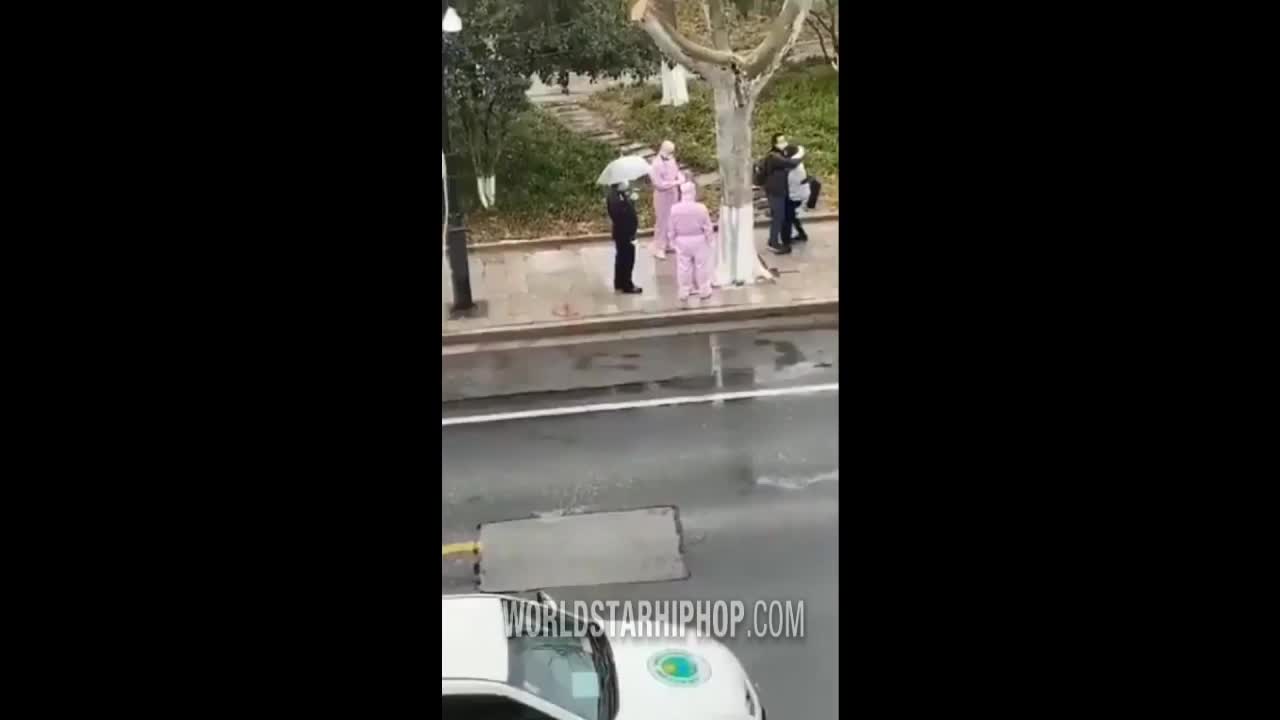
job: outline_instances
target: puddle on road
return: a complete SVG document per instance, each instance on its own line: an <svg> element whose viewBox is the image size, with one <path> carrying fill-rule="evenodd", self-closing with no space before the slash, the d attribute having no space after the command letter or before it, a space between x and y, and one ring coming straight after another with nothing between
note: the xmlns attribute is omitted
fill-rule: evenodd
<svg viewBox="0 0 1280 720"><path fill-rule="evenodd" d="M798 490L803 490L814 485L831 482L839 483L839 469L831 471L808 476L790 477L774 477L766 476L758 478L755 483L761 486L793 491Z"/></svg>
<svg viewBox="0 0 1280 720"><path fill-rule="evenodd" d="M714 376L702 376L698 377L679 378L656 382L655 387L662 389L667 389L685 391L705 391L714 390L716 385Z"/></svg>
<svg viewBox="0 0 1280 720"><path fill-rule="evenodd" d="M759 338L753 342L758 347L772 346L778 355L774 360L775 370L782 370L805 361L806 357L804 353L800 352L796 345L790 341L774 340L766 338Z"/></svg>

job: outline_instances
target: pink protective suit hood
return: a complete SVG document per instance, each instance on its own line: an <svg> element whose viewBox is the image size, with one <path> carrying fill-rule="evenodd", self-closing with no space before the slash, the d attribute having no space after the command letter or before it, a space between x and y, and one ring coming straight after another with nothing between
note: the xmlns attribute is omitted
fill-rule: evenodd
<svg viewBox="0 0 1280 720"><path fill-rule="evenodd" d="M682 202L692 202L696 201L697 197L696 185L691 182L684 182L679 189L681 194L680 198Z"/></svg>

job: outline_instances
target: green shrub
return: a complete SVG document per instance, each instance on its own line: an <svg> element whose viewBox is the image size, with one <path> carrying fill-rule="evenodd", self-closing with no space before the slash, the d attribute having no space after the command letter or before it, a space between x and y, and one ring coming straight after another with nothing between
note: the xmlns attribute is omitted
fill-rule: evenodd
<svg viewBox="0 0 1280 720"><path fill-rule="evenodd" d="M473 169L461 154L458 159L464 165L457 179L473 239L479 241L547 233L566 225L598 227L604 212L605 191L594 182L605 167L617 154L607 145L587 139L571 131L535 107L519 116L515 122L496 174L497 204L490 210L481 210L476 192Z"/></svg>

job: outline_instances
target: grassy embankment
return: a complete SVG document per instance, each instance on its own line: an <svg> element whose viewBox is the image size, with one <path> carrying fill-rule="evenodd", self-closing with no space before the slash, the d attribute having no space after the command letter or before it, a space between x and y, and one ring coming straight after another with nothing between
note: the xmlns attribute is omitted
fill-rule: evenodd
<svg viewBox="0 0 1280 720"><path fill-rule="evenodd" d="M497 207L480 211L469 165L463 168L459 184L474 243L511 238L608 232L609 225L604 206L604 190L593 183L603 168L617 154L611 147L577 135L537 109L530 109L518 117L497 172ZM754 121L754 157L765 154L771 133L782 132L808 149L807 168L824 182L823 205L838 206L839 181L838 113L838 76L830 67L815 62L781 69L759 100ZM592 96L587 105L610 119L624 137L655 147L668 137L677 144L679 158L700 173L716 171L713 106L709 89L702 81L690 80L690 103L682 108L659 107L660 89L652 86L613 88ZM646 192L639 203L642 227L652 226L652 204ZM714 212L719 204L718 188L707 188L700 197Z"/></svg>

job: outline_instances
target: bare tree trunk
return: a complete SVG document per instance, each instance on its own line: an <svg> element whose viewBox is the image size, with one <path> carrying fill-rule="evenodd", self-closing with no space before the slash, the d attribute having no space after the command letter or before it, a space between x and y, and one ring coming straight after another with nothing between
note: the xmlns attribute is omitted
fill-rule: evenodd
<svg viewBox="0 0 1280 720"><path fill-rule="evenodd" d="M668 105L679 107L688 103L688 93L685 69L679 64L664 58L660 70L663 93L661 103L664 107ZM672 28L678 31L678 18L674 0L659 0L655 6L656 11L661 14L664 20Z"/></svg>
<svg viewBox="0 0 1280 720"><path fill-rule="evenodd" d="M447 160L442 150L442 193L443 207L442 230L442 259L446 257L447 243L448 217L448 196L447 187L448 179Z"/></svg>
<svg viewBox="0 0 1280 720"><path fill-rule="evenodd" d="M807 22L816 35L825 61L839 73L838 7L838 3L826 2L823 12L815 9L810 12ZM830 39L831 48L829 53L826 40Z"/></svg>
<svg viewBox="0 0 1280 720"><path fill-rule="evenodd" d="M839 72L840 49L839 46L839 4L833 0L832 5L832 41L835 58L833 65L834 69Z"/></svg>
<svg viewBox="0 0 1280 720"><path fill-rule="evenodd" d="M687 66L709 81L714 91L716 119L717 152L721 174L722 198L720 214L720 240L717 247L717 281L719 285L742 284L758 278L773 279L755 249L751 170L753 162L751 120L756 99L780 66L784 57L794 44L810 11L813 0L786 0L762 42L745 56L729 49L723 0L706 0L706 14L712 24L714 48L702 46L683 36L668 18L673 12L672 0L654 0L655 8L650 8L650 0L633 0L629 17L647 32L668 60Z"/></svg>
<svg viewBox="0 0 1280 720"><path fill-rule="evenodd" d="M715 101L717 154L720 168L722 194L719 218L719 239L716 250L717 254L716 284L720 286L738 285L758 279L771 279L772 275L761 263L756 247L754 221L754 199L752 191L752 134L751 119L755 103L755 97L748 97L745 104L740 103L731 76L720 76L712 80Z"/></svg>
<svg viewBox="0 0 1280 720"><path fill-rule="evenodd" d="M496 179L494 175L477 176L476 181L479 199L483 207L486 209L492 208L496 202Z"/></svg>
<svg viewBox="0 0 1280 720"><path fill-rule="evenodd" d="M683 67L679 65L673 66L665 60L661 65L660 73L662 89L662 97L660 104L664 106L670 105L677 107L687 104L689 100L687 81L687 75Z"/></svg>

